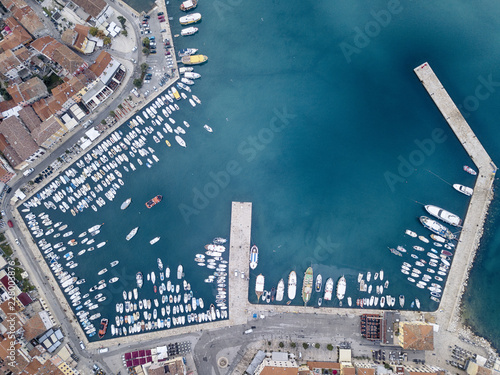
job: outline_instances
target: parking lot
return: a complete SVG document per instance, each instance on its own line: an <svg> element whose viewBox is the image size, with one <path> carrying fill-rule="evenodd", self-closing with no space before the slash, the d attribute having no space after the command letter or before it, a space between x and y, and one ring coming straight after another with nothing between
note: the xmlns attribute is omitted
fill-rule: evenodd
<svg viewBox="0 0 500 375"><path fill-rule="evenodd" d="M175 56L170 40L166 38L167 26L167 21L163 12L153 12L153 14L144 16L141 20L140 30L142 43L144 38L149 38L150 53L145 60L148 65L148 70L144 78L143 85L140 91L146 97L151 93L156 91L167 83L169 78L173 75L174 62ZM145 47L141 44L140 49Z"/></svg>

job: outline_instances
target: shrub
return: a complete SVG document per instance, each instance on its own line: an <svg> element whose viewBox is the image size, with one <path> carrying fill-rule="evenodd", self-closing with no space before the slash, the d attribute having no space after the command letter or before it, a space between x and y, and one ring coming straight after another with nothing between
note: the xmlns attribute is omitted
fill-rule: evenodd
<svg viewBox="0 0 500 375"><path fill-rule="evenodd" d="M314 345L316 349L319 349L320 348L320 344L318 343L317 343Z"/></svg>
<svg viewBox="0 0 500 375"><path fill-rule="evenodd" d="M296 348L296 344L297 343L293 342L289 345L293 348Z"/></svg>
<svg viewBox="0 0 500 375"><path fill-rule="evenodd" d="M304 349L308 349L309 345L306 343L304 343L302 344Z"/></svg>
<svg viewBox="0 0 500 375"><path fill-rule="evenodd" d="M284 347L284 343L282 342L280 342L279 345L280 348L283 348Z"/></svg>
<svg viewBox="0 0 500 375"><path fill-rule="evenodd" d="M328 344L327 347L328 350L331 351L333 350L333 345L332 344Z"/></svg>

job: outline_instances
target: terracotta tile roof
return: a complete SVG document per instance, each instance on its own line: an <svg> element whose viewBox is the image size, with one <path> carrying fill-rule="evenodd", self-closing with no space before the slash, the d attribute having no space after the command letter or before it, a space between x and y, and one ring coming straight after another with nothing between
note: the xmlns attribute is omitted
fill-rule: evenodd
<svg viewBox="0 0 500 375"><path fill-rule="evenodd" d="M22 47L14 51L15 56L22 62L27 62L30 58L32 55L31 53L26 47L22 46Z"/></svg>
<svg viewBox="0 0 500 375"><path fill-rule="evenodd" d="M39 149L38 145L34 141L30 134L17 117L12 116L0 122L0 132L4 134L9 143L14 149L20 157L24 160L28 159L35 152Z"/></svg>
<svg viewBox="0 0 500 375"><path fill-rule="evenodd" d="M13 346L16 348L16 361L14 362L14 366L9 366L9 370L16 374L22 374L24 370L30 363L21 355L17 351L21 346L21 344L17 343ZM6 358L9 354L8 350L11 344L11 340L7 338L0 342L0 358Z"/></svg>
<svg viewBox="0 0 500 375"><path fill-rule="evenodd" d="M61 125L55 116L53 116L41 123L41 125L32 132L32 136L35 141L38 145L41 145L55 133L61 129Z"/></svg>
<svg viewBox="0 0 500 375"><path fill-rule="evenodd" d="M61 106L69 99L73 97L76 93L86 86L78 77L73 76L67 81L55 87L52 91L52 95Z"/></svg>
<svg viewBox="0 0 500 375"><path fill-rule="evenodd" d="M373 368L364 368L358 367L357 370L357 375L375 375L375 369Z"/></svg>
<svg viewBox="0 0 500 375"><path fill-rule="evenodd" d="M0 181L4 182L5 183L10 180L13 176L13 173L10 172L5 169L1 163L0 164Z"/></svg>
<svg viewBox="0 0 500 375"><path fill-rule="evenodd" d="M33 35L35 35L42 31L45 27L43 23L34 10L27 5L23 7L14 6L12 10L13 16Z"/></svg>
<svg viewBox="0 0 500 375"><path fill-rule="evenodd" d="M98 78L106 68L111 61L112 60L112 56L107 52L106 51L102 51L96 59L94 64L92 64L89 68Z"/></svg>
<svg viewBox="0 0 500 375"><path fill-rule="evenodd" d="M36 113L31 106L29 106L22 108L18 113L18 114L20 118L30 131L32 131L37 127L39 126L42 121L40 119L37 115Z"/></svg>
<svg viewBox="0 0 500 375"><path fill-rule="evenodd" d="M15 6L19 8L22 8L28 6L26 2L23 0L1 0L2 4L8 9L10 10L13 6Z"/></svg>
<svg viewBox="0 0 500 375"><path fill-rule="evenodd" d="M6 101L0 102L0 112L3 112L8 110L16 106L17 105L13 100L10 100Z"/></svg>
<svg viewBox="0 0 500 375"><path fill-rule="evenodd" d="M38 101L32 104L32 106L35 111L42 121L46 120L47 119L54 114L58 111L54 112L52 110L50 106L49 108L49 103L56 100L52 97L48 98L45 98ZM59 109L63 108L61 106Z"/></svg>
<svg viewBox="0 0 500 375"><path fill-rule="evenodd" d="M0 49L4 51L14 48L22 44L26 44L32 40L31 36L29 34L15 18L10 17L5 20L6 26L10 29L10 33L4 37L4 38L0 43Z"/></svg>
<svg viewBox="0 0 500 375"><path fill-rule="evenodd" d="M17 153L13 148L8 142L3 134L0 133L0 150L6 159L12 167L16 167L18 165L23 161ZM1 304L0 307L1 309Z"/></svg>
<svg viewBox="0 0 500 375"><path fill-rule="evenodd" d="M80 24L76 24L74 28L74 30L80 34L87 36L88 36L90 29L90 27L85 25Z"/></svg>
<svg viewBox="0 0 500 375"><path fill-rule="evenodd" d="M24 333L24 338L28 341L30 341L46 332L47 330L44 323L38 314L36 314L25 323L23 329L24 327L25 332Z"/></svg>
<svg viewBox="0 0 500 375"><path fill-rule="evenodd" d="M340 368L340 363L334 362L311 361L308 361L307 364L309 368L314 369L312 368L329 369L335 369L339 370Z"/></svg>
<svg viewBox="0 0 500 375"><path fill-rule="evenodd" d="M32 375L64 375L64 373L56 366L49 360L48 360L43 363L42 364L38 358L33 358L32 362L25 368L23 374Z"/></svg>
<svg viewBox="0 0 500 375"><path fill-rule="evenodd" d="M50 36L46 36L38 39L31 43L31 47L35 49L57 63L71 74L74 74L81 66L85 65L85 61L73 51Z"/></svg>
<svg viewBox="0 0 500 375"><path fill-rule="evenodd" d="M61 35L61 41L66 44L72 46L74 43L78 35L78 34L75 30L71 29L66 29Z"/></svg>
<svg viewBox="0 0 500 375"><path fill-rule="evenodd" d="M106 6L106 2L103 0L73 0L74 3L79 6L87 13L92 16L92 17L97 18L102 11L103 11Z"/></svg>
<svg viewBox="0 0 500 375"><path fill-rule="evenodd" d="M433 339L433 326L426 324L402 323L403 334L402 341L402 346L404 349L419 350L434 350Z"/></svg>
<svg viewBox="0 0 500 375"><path fill-rule="evenodd" d="M37 77L33 77L27 81L20 84L15 84L8 86L7 90L17 104L20 104L25 102L29 102L33 100L38 100L38 99L48 95L47 88L41 79Z"/></svg>
<svg viewBox="0 0 500 375"><path fill-rule="evenodd" d="M298 368L283 367L267 366L265 367L264 367L260 373L260 375L278 375L276 374L283 375L297 375L298 373Z"/></svg>
<svg viewBox="0 0 500 375"><path fill-rule="evenodd" d="M148 371L148 375L166 375L168 374L175 375L184 373L184 366L181 360L174 361L170 361L167 363L163 363L155 364L151 365Z"/></svg>
<svg viewBox="0 0 500 375"><path fill-rule="evenodd" d="M0 72L5 75L12 69L17 67L22 64L16 56L15 53L10 50L8 50L0 54Z"/></svg>
<svg viewBox="0 0 500 375"><path fill-rule="evenodd" d="M355 375L356 373L355 368L353 367L344 367L342 370L342 374L345 375Z"/></svg>

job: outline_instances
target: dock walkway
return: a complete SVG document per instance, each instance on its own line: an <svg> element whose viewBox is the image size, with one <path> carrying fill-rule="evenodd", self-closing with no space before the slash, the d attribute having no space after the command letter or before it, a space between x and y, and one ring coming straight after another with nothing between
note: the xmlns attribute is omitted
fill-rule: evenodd
<svg viewBox="0 0 500 375"><path fill-rule="evenodd" d="M252 203L246 202L232 202L231 225L230 235L229 272L228 276L229 290L229 319L231 325L243 324L247 323L248 292L249 286L249 256L251 236ZM238 277L235 276L235 270L238 270ZM243 273L244 278L240 277Z"/></svg>
<svg viewBox="0 0 500 375"><path fill-rule="evenodd" d="M479 171L474 190L463 225L463 229L456 248L452 266L447 280L445 289L441 300L440 308L444 313L442 323L450 331L455 331L460 323L460 304L462 295L467 282L469 268L470 269L483 232L483 227L487 214L489 205L493 197L492 187L497 167L488 154L431 68L427 62L417 67L414 71L470 157Z"/></svg>

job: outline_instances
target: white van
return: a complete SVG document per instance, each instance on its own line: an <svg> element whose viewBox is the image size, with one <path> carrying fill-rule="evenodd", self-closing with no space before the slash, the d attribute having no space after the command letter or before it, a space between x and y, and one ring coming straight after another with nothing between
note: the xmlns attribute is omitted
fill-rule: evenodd
<svg viewBox="0 0 500 375"><path fill-rule="evenodd" d="M109 348L105 347L107 348L100 348L98 351L99 354L106 353L109 351Z"/></svg>
<svg viewBox="0 0 500 375"><path fill-rule="evenodd" d="M34 172L34 168L31 168L23 172L23 175L27 177L28 176Z"/></svg>

